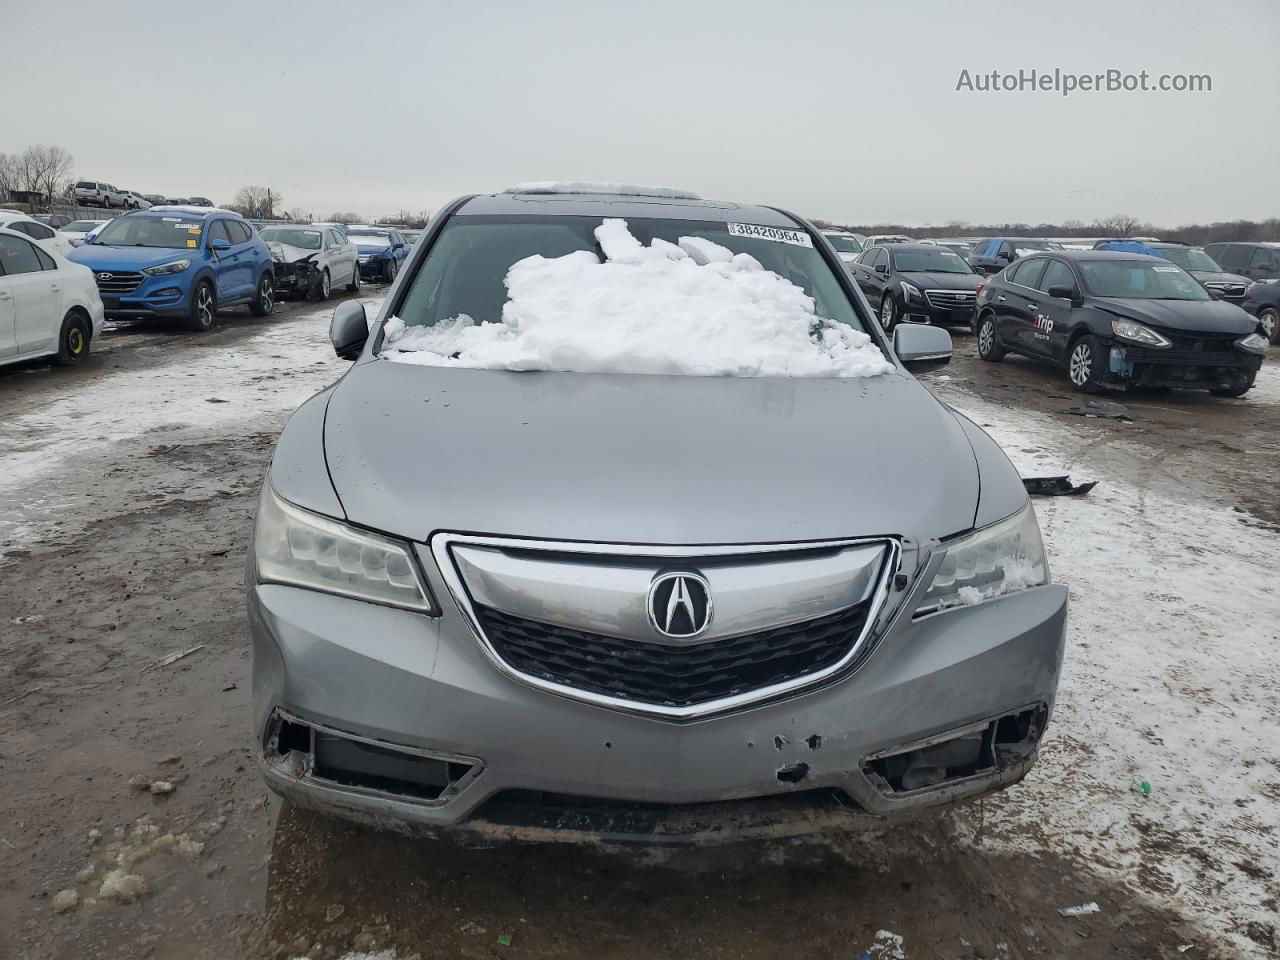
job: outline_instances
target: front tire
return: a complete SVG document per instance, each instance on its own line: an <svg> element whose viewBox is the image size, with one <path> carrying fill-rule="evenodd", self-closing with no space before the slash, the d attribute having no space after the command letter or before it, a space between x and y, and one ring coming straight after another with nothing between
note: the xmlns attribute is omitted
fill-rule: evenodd
<svg viewBox="0 0 1280 960"><path fill-rule="evenodd" d="M399 266L398 261L393 258L384 266L384 277L387 284L393 283L398 273Z"/></svg>
<svg viewBox="0 0 1280 960"><path fill-rule="evenodd" d="M74 310L65 317L60 330L57 352L54 357L55 365L64 367L73 366L83 361L90 351L91 330L83 316Z"/></svg>
<svg viewBox="0 0 1280 960"><path fill-rule="evenodd" d="M1068 354L1067 365L1068 378L1074 390L1086 393L1095 393L1101 391L1106 368L1108 351L1104 344L1095 336L1090 334L1082 337L1073 343Z"/></svg>
<svg viewBox="0 0 1280 960"><path fill-rule="evenodd" d="M886 294L881 301L879 316L881 326L886 335L891 334L896 322L897 309L895 300L891 294Z"/></svg>
<svg viewBox="0 0 1280 960"><path fill-rule="evenodd" d="M1000 362L1006 355L1007 351L1000 345L997 334L994 316L990 314L985 314L980 318L976 332L978 353L980 359L990 362Z"/></svg>
<svg viewBox="0 0 1280 960"><path fill-rule="evenodd" d="M192 296L191 312L187 322L189 327L198 332L205 332L212 328L216 311L216 300L212 285L206 280L202 280L197 284Z"/></svg>
<svg viewBox="0 0 1280 960"><path fill-rule="evenodd" d="M256 317L264 317L270 315L274 308L274 282L270 271L262 275L253 299L250 303L251 314Z"/></svg>
<svg viewBox="0 0 1280 960"><path fill-rule="evenodd" d="M331 284L330 275L327 268L322 271L317 287L316 294L317 301L322 302L329 300L331 290Z"/></svg>
<svg viewBox="0 0 1280 960"><path fill-rule="evenodd" d="M1258 313L1258 320L1264 331L1265 335L1271 344L1280 344L1280 311L1272 307L1266 307Z"/></svg>

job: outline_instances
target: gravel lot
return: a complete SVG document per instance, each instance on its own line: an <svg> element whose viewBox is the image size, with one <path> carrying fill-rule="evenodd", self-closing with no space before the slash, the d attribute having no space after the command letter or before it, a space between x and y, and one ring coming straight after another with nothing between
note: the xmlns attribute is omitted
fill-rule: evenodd
<svg viewBox="0 0 1280 960"><path fill-rule="evenodd" d="M325 336L332 306L293 304L262 321L233 309L204 337L160 327L114 326L78 370L0 368L0 945L0 958L330 957L379 947L431 957L773 957L798 950L815 957L901 957L1275 957L1280 919L1280 682L1275 667L1280 611L1275 568L1280 552L1280 354L1273 352L1254 391L1241 401L1172 393L1126 397L1134 423L1076 417L1065 377L1027 361L980 364L968 333L958 332L952 366L925 379L940 397L985 424L1026 475L1062 472L1100 484L1089 496L1037 501L1056 577L1073 588L1072 624L1059 707L1039 765L1025 783L994 799L867 835L653 855L542 846L468 850L363 831L284 807L267 795L251 765L242 565L257 489L278 430L299 402L343 372ZM147 881L130 903L112 899L108 872L122 862ZM1056 908L1091 901L1101 912L1065 920ZM187 658L156 667L167 654L196 648ZM1150 797L1130 789L1133 778L1151 783Z"/></svg>

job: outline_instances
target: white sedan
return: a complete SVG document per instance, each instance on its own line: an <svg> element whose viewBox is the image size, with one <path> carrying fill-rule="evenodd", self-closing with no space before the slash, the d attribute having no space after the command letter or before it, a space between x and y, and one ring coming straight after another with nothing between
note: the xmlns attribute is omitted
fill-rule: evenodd
<svg viewBox="0 0 1280 960"><path fill-rule="evenodd" d="M58 232L74 247L82 245L91 234L94 235L111 220L105 219L84 219L74 221L60 228Z"/></svg>
<svg viewBox="0 0 1280 960"><path fill-rule="evenodd" d="M357 247L343 232L329 225L275 225L261 228L259 232L270 252L274 263L276 291L280 294L322 300L328 299L332 288L340 286L351 292L358 292L360 282Z"/></svg>
<svg viewBox="0 0 1280 960"><path fill-rule="evenodd" d="M93 338L100 334L104 323L104 310L92 271L46 250L22 233L0 227L0 365L52 355L55 364L68 366L80 362L88 355Z"/></svg>
<svg viewBox="0 0 1280 960"><path fill-rule="evenodd" d="M45 250L64 256L69 253L72 248L70 241L53 228L19 211L0 209L0 227L7 228L25 235L38 242Z"/></svg>

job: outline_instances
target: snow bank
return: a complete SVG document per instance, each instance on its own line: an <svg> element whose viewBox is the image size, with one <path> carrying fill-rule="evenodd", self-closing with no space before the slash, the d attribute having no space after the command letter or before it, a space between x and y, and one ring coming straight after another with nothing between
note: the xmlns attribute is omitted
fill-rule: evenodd
<svg viewBox="0 0 1280 960"><path fill-rule="evenodd" d="M591 251L577 251L555 259L535 255L513 264L505 278L508 295L500 323L478 323L464 313L431 327L410 327L394 316L385 323L382 356L395 361L427 365L493 369L721 376L867 377L895 369L865 333L815 314L814 300L788 280L763 268L756 259L701 238L682 237L677 245L658 239L645 247L628 230L625 220L607 219L594 231L607 259L602 263Z"/></svg>
<svg viewBox="0 0 1280 960"><path fill-rule="evenodd" d="M624 183L583 181L531 181L517 184L501 191L508 194L605 194L669 198L673 199L700 200L700 196L685 190L661 186L648 186Z"/></svg>

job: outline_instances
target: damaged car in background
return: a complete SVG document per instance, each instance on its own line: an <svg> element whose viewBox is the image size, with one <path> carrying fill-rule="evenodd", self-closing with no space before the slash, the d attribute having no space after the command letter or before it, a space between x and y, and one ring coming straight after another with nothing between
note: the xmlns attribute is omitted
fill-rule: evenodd
<svg viewBox="0 0 1280 960"><path fill-rule="evenodd" d="M341 286L352 293L358 291L360 282L357 249L344 233L330 226L266 226L259 231L270 252L275 272L275 288L277 293L304 299L327 300L334 286Z"/></svg>
<svg viewBox="0 0 1280 960"><path fill-rule="evenodd" d="M302 405L281 434L261 494L246 575L253 667L255 753L269 788L301 805L373 825L475 838L675 844L846 829L1001 790L1032 768L1054 706L1064 646L1068 590L1052 581L1037 519L1018 473L986 432L933 397L910 373L949 362L951 337L941 328L907 323L884 335L835 250L809 222L769 207L705 201L682 191L614 185L532 184L453 202L428 227L371 330L360 302L341 303L330 326L335 352L355 362L342 379Z"/></svg>

